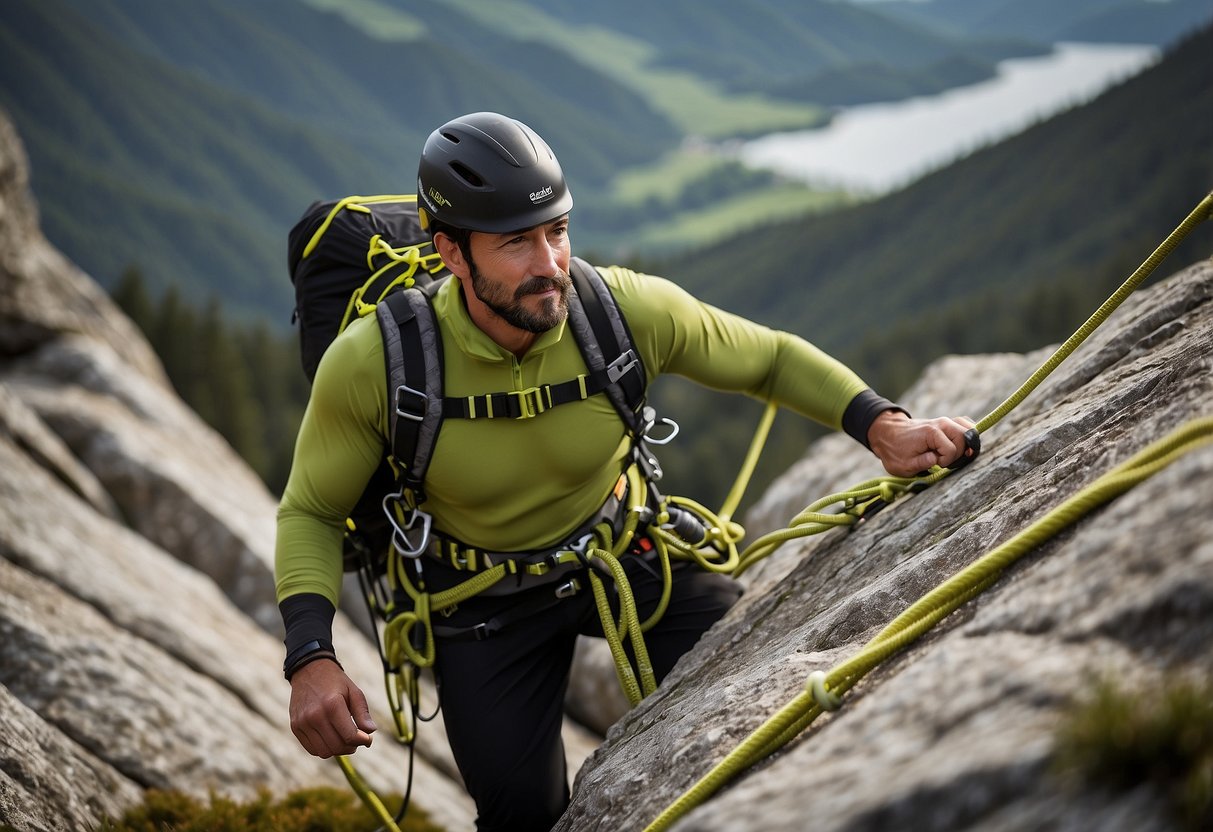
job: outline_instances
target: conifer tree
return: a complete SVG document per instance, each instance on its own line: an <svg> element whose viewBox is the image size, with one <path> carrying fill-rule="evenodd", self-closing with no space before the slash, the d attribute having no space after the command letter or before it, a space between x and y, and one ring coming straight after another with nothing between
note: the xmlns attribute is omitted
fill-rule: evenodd
<svg viewBox="0 0 1213 832"><path fill-rule="evenodd" d="M146 336L151 329L156 314L141 269L132 263L122 273L112 293L112 298L129 318L133 321Z"/></svg>

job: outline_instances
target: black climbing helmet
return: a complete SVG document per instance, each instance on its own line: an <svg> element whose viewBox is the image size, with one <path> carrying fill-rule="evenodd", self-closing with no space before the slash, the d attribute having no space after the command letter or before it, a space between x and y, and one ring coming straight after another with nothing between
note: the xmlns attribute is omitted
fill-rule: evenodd
<svg viewBox="0 0 1213 832"><path fill-rule="evenodd" d="M456 228L493 233L502 233L539 226L569 212L573 201L556 157L542 138L521 122L493 112L479 112L455 118L431 133L422 152L418 174L419 213L423 228L428 228L431 219Z"/></svg>

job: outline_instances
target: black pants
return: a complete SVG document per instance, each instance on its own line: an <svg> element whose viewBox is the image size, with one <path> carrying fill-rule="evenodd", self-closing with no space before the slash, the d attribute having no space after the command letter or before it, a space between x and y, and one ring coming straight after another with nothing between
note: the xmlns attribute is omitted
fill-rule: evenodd
<svg viewBox="0 0 1213 832"><path fill-rule="evenodd" d="M448 739L465 784L478 809L478 832L548 830L558 820L569 802L566 764L561 734L563 706L577 635L603 635L589 580L583 575L581 593L509 626L485 640L438 640L435 667ZM674 565L671 599L663 618L644 637L658 682L741 595L740 586L732 580L683 562ZM662 579L654 567L634 556L624 561L642 622L653 612L662 592ZM477 597L466 602L447 620L435 617L435 623L467 627L485 621L520 599L516 596ZM526 591L552 595L554 585Z"/></svg>

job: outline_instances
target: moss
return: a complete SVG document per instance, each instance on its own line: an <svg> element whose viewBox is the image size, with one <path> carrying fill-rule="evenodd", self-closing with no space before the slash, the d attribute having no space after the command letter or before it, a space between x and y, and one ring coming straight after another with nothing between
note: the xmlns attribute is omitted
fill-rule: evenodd
<svg viewBox="0 0 1213 832"><path fill-rule="evenodd" d="M1118 791L1127 791L1147 783L1166 796L1179 824L1192 830L1213 828L1213 679L1196 682L1188 680L1170 682L1158 688L1127 692L1108 682L1102 682L1067 714L1057 736L1056 761L1059 770L1088 784Z"/></svg>
<svg viewBox="0 0 1213 832"><path fill-rule="evenodd" d="M253 800L238 802L213 794L208 803L181 792L153 790L146 793L144 803L127 811L120 819L102 819L101 832L361 832L378 827L379 822L351 791L332 788L315 788L297 791L276 800L269 792L263 791ZM401 827L402 832L443 832L442 828L431 823L414 805ZM389 811L396 812L402 797L395 795L384 801Z"/></svg>

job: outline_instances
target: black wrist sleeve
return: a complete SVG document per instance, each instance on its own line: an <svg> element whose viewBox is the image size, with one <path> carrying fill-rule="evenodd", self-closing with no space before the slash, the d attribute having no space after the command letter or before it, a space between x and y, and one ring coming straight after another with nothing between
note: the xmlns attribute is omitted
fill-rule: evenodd
<svg viewBox="0 0 1213 832"><path fill-rule="evenodd" d="M905 409L877 394L868 387L856 395L847 406L842 418L842 428L851 437L870 449L867 437L871 425L879 414L888 410L896 410L910 415Z"/></svg>
<svg viewBox="0 0 1213 832"><path fill-rule="evenodd" d="M285 636L284 640L287 656L293 656L303 646L316 641L332 650L332 623L336 611L332 603L322 595L311 593L302 593L285 598L279 605L285 629Z"/></svg>

